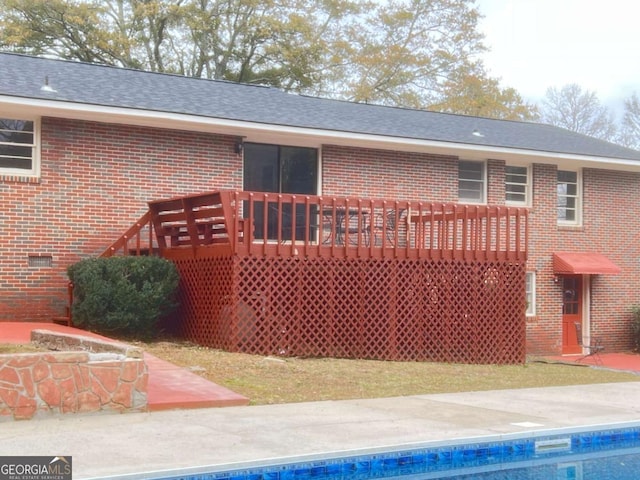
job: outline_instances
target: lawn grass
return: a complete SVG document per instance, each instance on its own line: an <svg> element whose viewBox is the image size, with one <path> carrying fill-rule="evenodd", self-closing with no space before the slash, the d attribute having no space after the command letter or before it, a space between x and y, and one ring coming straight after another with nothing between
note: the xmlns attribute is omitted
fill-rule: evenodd
<svg viewBox="0 0 640 480"><path fill-rule="evenodd" d="M16 343L6 344L0 343L0 354L30 353L46 351L50 350L44 347L31 344L14 344Z"/></svg>
<svg viewBox="0 0 640 480"><path fill-rule="evenodd" d="M400 362L323 358L299 358L269 357L239 353L231 353L203 347L179 339L147 342L131 342L157 357L187 369L211 381L248 397L252 405L384 397L456 392L621 382L640 381L640 375L585 366L531 361L523 365L470 365L417 362ZM41 352L41 347L29 344L0 344L0 354Z"/></svg>
<svg viewBox="0 0 640 480"><path fill-rule="evenodd" d="M522 365L474 365L319 358L283 358L224 352L181 341L157 341L137 344L151 354L187 369L249 398L253 405L314 401L354 399L487 390L640 381L640 376L628 373L577 365L556 364L533 361Z"/></svg>

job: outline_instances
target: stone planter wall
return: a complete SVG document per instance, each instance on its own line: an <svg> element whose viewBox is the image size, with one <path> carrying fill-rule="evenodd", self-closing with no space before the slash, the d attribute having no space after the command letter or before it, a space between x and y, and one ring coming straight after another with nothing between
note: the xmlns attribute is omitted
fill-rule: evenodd
<svg viewBox="0 0 640 480"><path fill-rule="evenodd" d="M48 352L0 355L0 421L14 419L27 419L55 414L84 413L107 411L125 412L147 410L147 386L148 374L141 350L127 345L107 342L85 337L40 330L34 330L32 334L32 342L57 350Z"/></svg>

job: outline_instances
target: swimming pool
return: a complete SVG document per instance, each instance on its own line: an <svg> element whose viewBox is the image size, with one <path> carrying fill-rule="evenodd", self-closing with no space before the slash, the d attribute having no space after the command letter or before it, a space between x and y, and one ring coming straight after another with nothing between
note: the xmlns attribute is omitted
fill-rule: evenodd
<svg viewBox="0 0 640 480"><path fill-rule="evenodd" d="M434 442L349 452L336 455L316 455L281 461L262 461L233 466L200 467L179 472L158 472L141 478L159 480L350 480L395 479L409 480L428 479L533 480L542 479L575 480L638 479L640 470L640 422L593 427L564 429L469 439L444 443Z"/></svg>

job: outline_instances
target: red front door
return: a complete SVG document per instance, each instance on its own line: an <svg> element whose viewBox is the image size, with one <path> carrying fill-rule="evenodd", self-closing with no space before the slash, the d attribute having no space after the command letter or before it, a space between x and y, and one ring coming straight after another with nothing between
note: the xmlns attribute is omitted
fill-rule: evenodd
<svg viewBox="0 0 640 480"><path fill-rule="evenodd" d="M568 276L563 277L563 335L562 354L580 354L582 351L578 341L575 322L582 323L582 277L578 275Z"/></svg>

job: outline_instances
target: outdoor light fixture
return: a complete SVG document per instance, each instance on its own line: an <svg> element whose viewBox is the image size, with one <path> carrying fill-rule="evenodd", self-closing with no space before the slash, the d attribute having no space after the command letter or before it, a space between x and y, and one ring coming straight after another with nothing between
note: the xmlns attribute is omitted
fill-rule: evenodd
<svg viewBox="0 0 640 480"><path fill-rule="evenodd" d="M239 141L235 143L235 147L234 150L236 154L241 154L243 150L243 145L242 141Z"/></svg>
<svg viewBox="0 0 640 480"><path fill-rule="evenodd" d="M559 283L559 279L560 280L558 275L554 275L553 280L555 284Z"/></svg>

